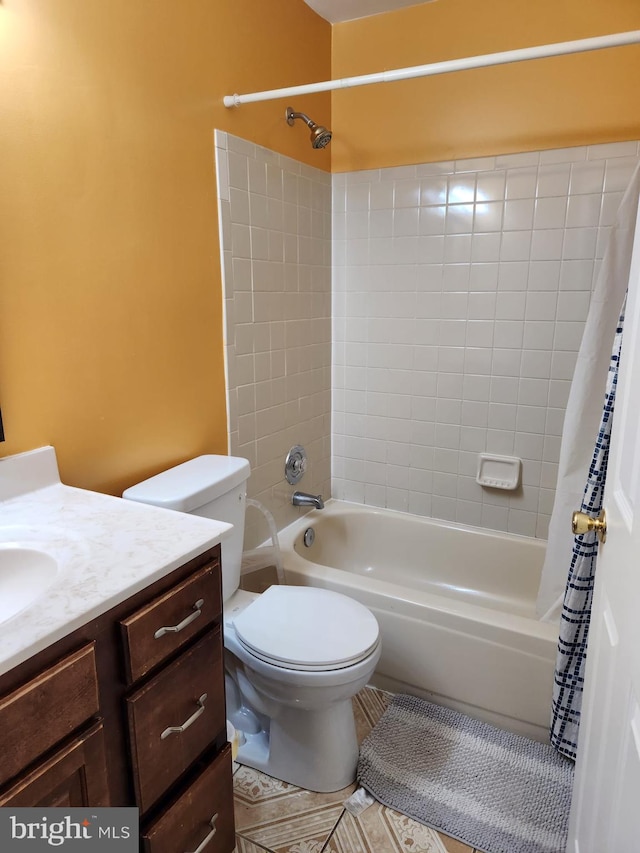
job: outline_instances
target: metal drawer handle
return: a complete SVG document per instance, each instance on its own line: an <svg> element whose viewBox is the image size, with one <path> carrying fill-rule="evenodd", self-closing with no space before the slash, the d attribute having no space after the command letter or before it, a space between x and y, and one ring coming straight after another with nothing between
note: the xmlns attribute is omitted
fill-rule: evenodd
<svg viewBox="0 0 640 853"><path fill-rule="evenodd" d="M161 627L154 633L154 638L158 639L168 633L177 633L181 631L201 615L204 603L204 599L199 599L193 606L194 612L188 616L178 624L174 626Z"/></svg>
<svg viewBox="0 0 640 853"><path fill-rule="evenodd" d="M193 853L201 853L211 840L216 833L215 823L219 815L216 813L209 822L209 824L212 828L208 834Z"/></svg>
<svg viewBox="0 0 640 853"><path fill-rule="evenodd" d="M171 726L165 729L161 734L161 739L165 739L172 734L182 733L192 725L205 711L205 702L207 699L207 693L201 695L198 701L199 709L193 714L180 726Z"/></svg>

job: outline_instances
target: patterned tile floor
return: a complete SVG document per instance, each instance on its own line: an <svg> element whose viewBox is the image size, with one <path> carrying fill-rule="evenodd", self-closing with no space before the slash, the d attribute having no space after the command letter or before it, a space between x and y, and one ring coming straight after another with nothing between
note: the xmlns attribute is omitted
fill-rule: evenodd
<svg viewBox="0 0 640 853"><path fill-rule="evenodd" d="M475 853L472 848L437 832L395 811L376 803L356 818L344 809L343 802L357 788L355 784L335 793L325 794L314 793L277 780L250 768L238 766L234 775L235 812L237 839L236 853ZM359 742L363 740L382 714L389 699L389 694L370 688L366 688L353 699Z"/></svg>

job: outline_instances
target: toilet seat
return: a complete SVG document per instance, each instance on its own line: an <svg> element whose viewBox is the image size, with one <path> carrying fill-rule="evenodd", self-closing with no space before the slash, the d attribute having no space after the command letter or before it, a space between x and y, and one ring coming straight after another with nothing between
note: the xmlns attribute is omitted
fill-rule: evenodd
<svg viewBox="0 0 640 853"><path fill-rule="evenodd" d="M277 585L270 587L236 617L233 623L238 640L247 651L259 659L275 666L304 671L328 671L352 666L368 657L379 644L379 627L373 614L360 603L342 594L320 588Z"/></svg>

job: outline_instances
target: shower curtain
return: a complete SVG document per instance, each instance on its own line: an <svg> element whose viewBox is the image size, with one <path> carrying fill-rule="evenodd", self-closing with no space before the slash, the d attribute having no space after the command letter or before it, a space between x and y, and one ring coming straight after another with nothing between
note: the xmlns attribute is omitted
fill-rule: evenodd
<svg viewBox="0 0 640 853"><path fill-rule="evenodd" d="M593 295L573 378L565 417L554 506L550 523L547 549L537 601L537 614L540 619L559 623L568 570L572 562L574 541L570 527L571 515L581 504L593 451L593 441L598 434L612 346L628 282L640 188L640 166L638 166L624 195L611 233Z"/></svg>
<svg viewBox="0 0 640 853"><path fill-rule="evenodd" d="M577 752L578 733L580 721L588 636L598 550L598 540L595 530L574 538L573 550L562 610L553 691L550 739L553 746L561 753L575 760ZM614 410L624 318L624 304L616 331L609 367L602 417L580 509L592 517L597 517L601 510L606 479L612 423Z"/></svg>

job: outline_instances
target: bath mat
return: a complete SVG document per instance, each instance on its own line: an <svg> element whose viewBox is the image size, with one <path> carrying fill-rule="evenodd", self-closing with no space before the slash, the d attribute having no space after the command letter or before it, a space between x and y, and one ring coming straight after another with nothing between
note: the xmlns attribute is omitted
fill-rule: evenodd
<svg viewBox="0 0 640 853"><path fill-rule="evenodd" d="M485 853L565 853L574 764L551 747L499 729L451 710L408 695L397 694L379 721L362 744L358 767L358 778L361 785L383 804Z"/></svg>

